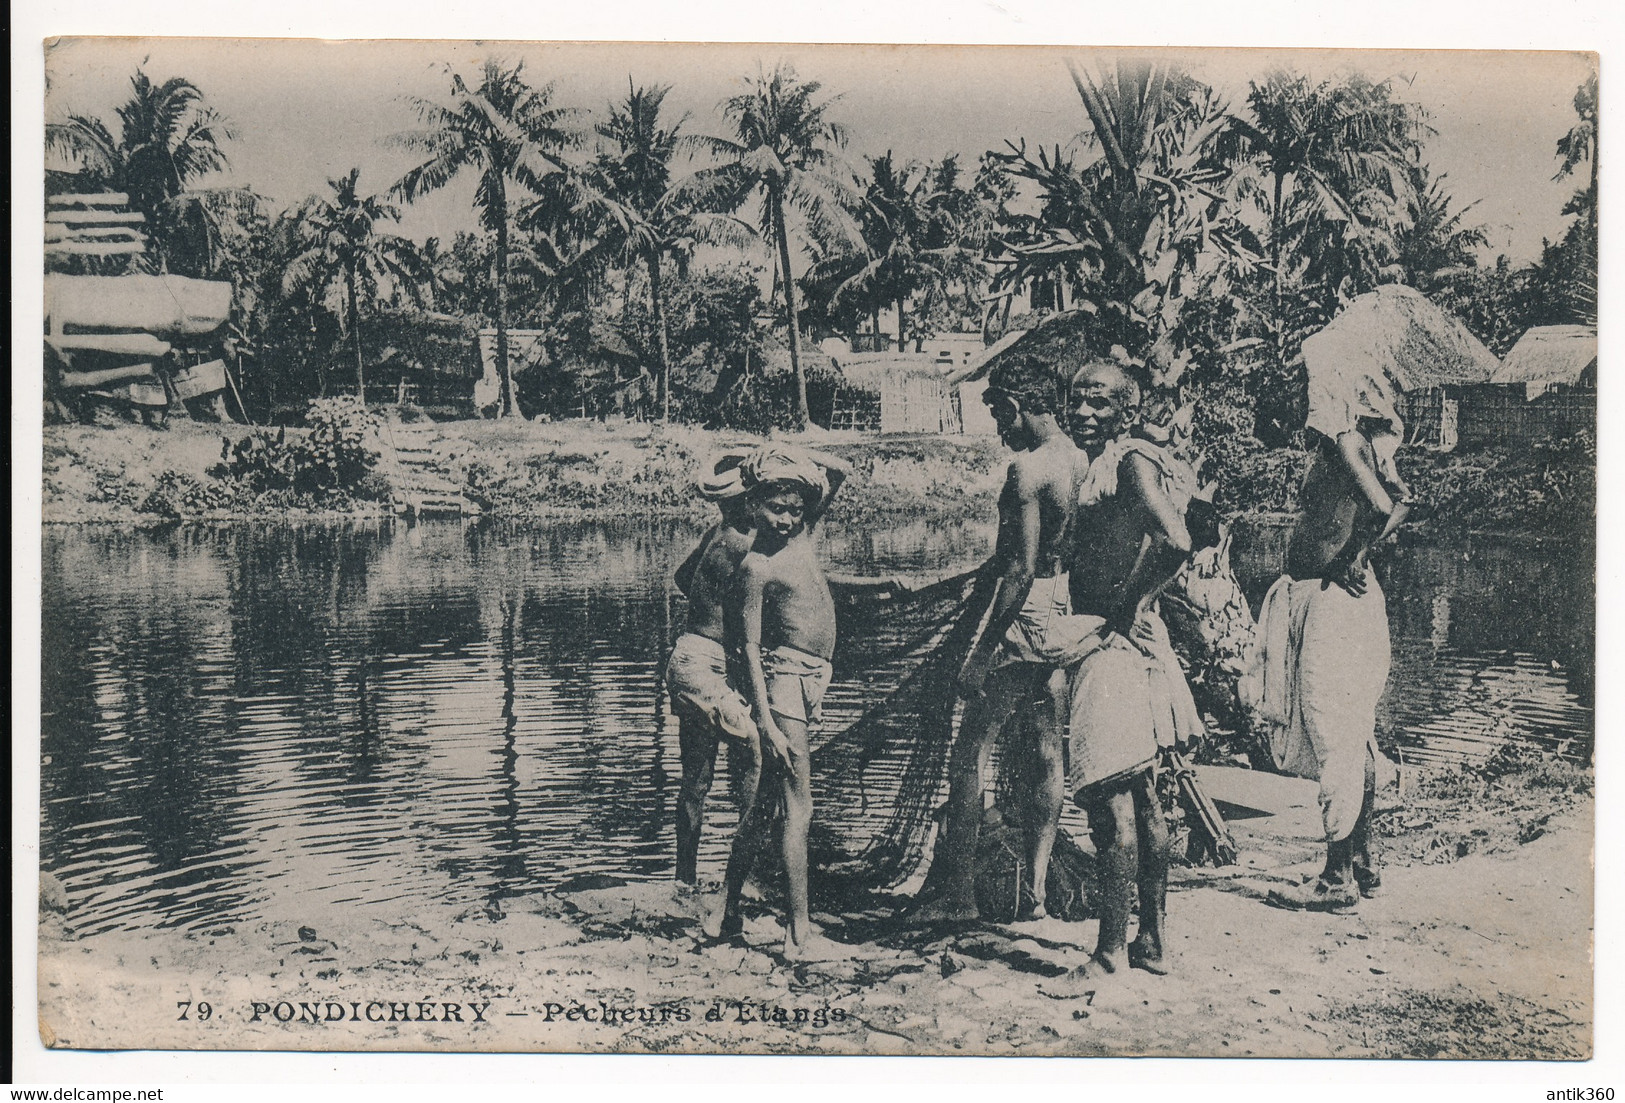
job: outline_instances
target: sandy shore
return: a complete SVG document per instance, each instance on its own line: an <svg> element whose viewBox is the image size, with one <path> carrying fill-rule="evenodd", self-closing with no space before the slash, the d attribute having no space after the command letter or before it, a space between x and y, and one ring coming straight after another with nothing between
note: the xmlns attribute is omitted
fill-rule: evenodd
<svg viewBox="0 0 1625 1103"><path fill-rule="evenodd" d="M951 931L881 931L873 916L818 916L849 956L833 963L789 965L777 954L782 932L775 917L762 908L738 944L706 945L699 924L716 888L695 895L665 883L582 883L465 911L193 932L114 933L74 940L54 914L41 928L41 1034L48 1045L78 1048L822 1053L1585 1058L1592 1049L1592 805L1585 796L1498 846L1458 858L1437 843L1439 826L1414 809L1390 813L1384 892L1346 916L1286 913L1263 902L1269 887L1300 879L1318 867L1313 785L1290 779L1248 774L1244 793L1213 774L1211 794L1272 812L1231 822L1244 856L1238 867L1178 869L1168 903L1175 974L1162 978L1139 972L1082 984L1072 974L1092 945L1095 924L1053 920Z"/></svg>

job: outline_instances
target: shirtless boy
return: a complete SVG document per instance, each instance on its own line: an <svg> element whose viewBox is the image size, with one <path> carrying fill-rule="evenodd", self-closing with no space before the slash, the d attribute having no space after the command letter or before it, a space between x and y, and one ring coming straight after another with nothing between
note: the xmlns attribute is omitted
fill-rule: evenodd
<svg viewBox="0 0 1625 1103"><path fill-rule="evenodd" d="M940 895L910 913L913 922L969 922L980 917L975 895L975 870L990 752L1000 733L1013 718L1033 737L1030 745L1013 746L1029 768L1024 813L1026 873L1017 919L1043 918L1048 866L1065 791L1060 726L1050 682L1079 640L1070 611L1067 576L1060 568L1064 540L1087 459L1064 433L1056 417L1066 408L1061 380L1050 366L1013 357L995 367L984 395L1003 443L1015 452L998 502L999 530L991 569L999 575L989 617L958 676L959 692L968 701L952 750L947 824L936 858L942 875Z"/></svg>
<svg viewBox="0 0 1625 1103"><path fill-rule="evenodd" d="M704 805L712 783L719 738L727 739L736 805L742 810L752 805L760 767L755 755L756 729L747 704L730 680L724 640L723 600L739 565L755 538L753 511L748 501L740 466L747 455L732 451L708 462L699 481L701 494L718 505L722 515L675 573L676 584L688 599L685 631L675 642L667 667L667 684L678 720L682 779L677 815L676 878L686 884L694 885Z"/></svg>
<svg viewBox="0 0 1625 1103"><path fill-rule="evenodd" d="M1409 510L1402 500L1409 493L1391 462L1399 431L1389 418L1343 414L1352 424L1319 423L1313 408L1310 423L1318 445L1300 497L1303 512L1289 542L1285 574L1267 595L1261 615L1266 695L1263 712L1278 722L1276 756L1284 771L1320 780L1320 803L1327 847L1326 865L1313 883L1270 891L1269 902L1288 908L1343 912L1377 891L1381 882L1368 850L1376 785L1375 709L1386 682L1390 662L1389 639L1384 596L1369 568L1368 551L1397 528Z"/></svg>
<svg viewBox="0 0 1625 1103"><path fill-rule="evenodd" d="M791 960L830 955L831 944L813 934L808 907L808 836L812 807L809 735L830 682L836 630L834 601L808 532L825 511L845 471L839 467L827 472L807 454L769 445L745 462L744 475L755 511L756 541L737 569L729 603L729 617L736 622L745 693L762 743L763 773L753 806L744 814L729 858L718 934L727 938L742 931L740 907L743 885L771 823L775 806L783 810L782 855L788 883L789 908L784 953Z"/></svg>
<svg viewBox="0 0 1625 1103"><path fill-rule="evenodd" d="M1130 367L1112 360L1086 363L1071 381L1069 433L1092 461L1078 495L1067 564L1074 613L1103 618L1104 643L1085 658L1072 675L1070 714L1072 745L1071 778L1074 799L1087 813L1101 875L1100 928L1086 974L1116 973L1127 965L1166 974L1164 928L1169 839L1152 778L1157 747L1178 744L1201 733L1200 718L1153 603L1192 550L1183 515L1196 482L1192 471L1162 449L1129 434L1140 413L1142 386ZM1140 925L1134 942L1126 944L1132 885L1138 881Z"/></svg>

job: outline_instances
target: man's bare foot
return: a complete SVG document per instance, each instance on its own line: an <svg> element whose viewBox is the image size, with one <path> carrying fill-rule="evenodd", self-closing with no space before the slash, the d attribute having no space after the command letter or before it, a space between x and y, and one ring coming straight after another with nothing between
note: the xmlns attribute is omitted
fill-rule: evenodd
<svg viewBox="0 0 1625 1103"><path fill-rule="evenodd" d="M1020 902L1015 919L1016 923L1040 920L1048 917L1048 913L1042 898L1033 891L1024 888L1020 895Z"/></svg>
<svg viewBox="0 0 1625 1103"><path fill-rule="evenodd" d="M1054 998L1077 998L1093 994L1099 987L1102 981L1119 971L1121 966L1106 958L1092 955L1086 963L1061 976L1043 981L1042 986L1044 992Z"/></svg>
<svg viewBox="0 0 1625 1103"><path fill-rule="evenodd" d="M945 895L921 903L907 910L902 918L911 926L923 926L972 923L981 919L976 902L951 895Z"/></svg>
<svg viewBox="0 0 1625 1103"><path fill-rule="evenodd" d="M1138 937L1127 947L1127 959L1130 967L1140 969L1158 976L1167 976L1170 970L1160 946L1147 939Z"/></svg>
<svg viewBox="0 0 1625 1103"><path fill-rule="evenodd" d="M1353 910L1359 902L1360 894L1353 885L1330 884L1322 878L1317 878L1312 884L1303 886L1290 886L1270 890L1267 897L1269 904L1290 910L1342 913Z"/></svg>
<svg viewBox="0 0 1625 1103"><path fill-rule="evenodd" d="M739 937L743 931L743 917L737 914L730 915L720 911L707 917L701 928L709 941L727 941Z"/></svg>
<svg viewBox="0 0 1625 1103"><path fill-rule="evenodd" d="M809 934L799 942L794 942L787 931L783 946L782 953L787 961L800 963L807 962L828 962L845 960L851 956L850 948L837 943L819 934Z"/></svg>

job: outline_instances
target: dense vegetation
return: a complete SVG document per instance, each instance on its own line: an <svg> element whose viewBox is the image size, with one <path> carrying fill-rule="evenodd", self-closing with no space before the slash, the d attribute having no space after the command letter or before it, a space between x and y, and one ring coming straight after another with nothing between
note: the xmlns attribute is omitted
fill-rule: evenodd
<svg viewBox="0 0 1625 1103"><path fill-rule="evenodd" d="M1019 135L969 166L954 152L926 165L885 156L849 159L838 98L783 64L745 79L742 92L720 105L728 133L708 136L664 107L669 88L628 85L626 97L597 113L561 101L555 85L491 60L469 79L451 74L444 96L407 103L419 126L386 137L418 162L382 194L366 194L354 169L330 182L328 191L278 212L251 190L210 187L238 138L190 80L137 74L115 121L65 114L48 123L48 191L125 190L152 230L144 267L230 280L236 289L227 352L241 368L247 405L297 418L311 398L366 391L369 367L388 358L422 367L471 366L473 332L494 326L499 384L490 412L556 417L610 414L762 430L826 419L836 380L812 344L827 335L917 347L934 332L978 329L987 337L1062 308L1090 310L1089 343L1121 346L1151 368L1165 418L1203 398L1192 432L1211 450L1289 445L1303 415L1299 344L1354 296L1384 282L1413 284L1456 313L1498 354L1531 325L1596 320L1596 79L1575 94L1576 125L1555 143L1559 176L1578 175L1567 232L1528 267L1477 260L1485 238L1423 158L1430 121L1399 84L1352 75L1317 81L1287 70L1263 74L1234 105L1168 63L1123 61L1096 72L1073 71L1085 134L1073 148L1031 148ZM402 205L468 177L480 230L418 243L393 233ZM528 330L522 366L509 333Z"/></svg>

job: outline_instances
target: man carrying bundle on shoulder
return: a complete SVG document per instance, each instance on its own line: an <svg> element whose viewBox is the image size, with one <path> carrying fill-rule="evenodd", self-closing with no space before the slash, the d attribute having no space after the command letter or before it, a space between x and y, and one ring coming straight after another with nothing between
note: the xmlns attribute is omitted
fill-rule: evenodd
<svg viewBox="0 0 1625 1103"><path fill-rule="evenodd" d="M1195 472L1164 449L1133 434L1140 417L1145 384L1138 366L1116 358L1091 360L1075 373L1070 388L1069 432L1091 462L1077 497L1067 558L1072 610L1098 624L1099 644L1074 670L1070 687L1071 785L1074 800L1086 811L1101 873L1099 934L1084 976L1115 973L1130 965L1161 975L1168 971L1164 928L1169 839L1152 774L1159 747L1179 746L1201 735L1201 719L1154 602L1193 550L1184 515L1196 487ZM1127 941L1131 894L1137 881L1140 925L1133 943Z"/></svg>
<svg viewBox="0 0 1625 1103"><path fill-rule="evenodd" d="M1272 726L1272 751L1283 772L1320 781L1319 799L1327 848L1325 867L1311 883L1270 891L1269 903L1292 910L1346 911L1378 891L1381 881L1368 848L1379 764L1388 765L1375 745L1375 709L1386 683L1390 662L1390 644L1384 594L1370 568L1369 550L1395 532L1408 513L1408 491L1393 462L1402 433L1398 415L1378 387L1329 389L1311 374L1308 428L1316 438L1316 451L1300 495L1302 511L1289 542L1285 574L1269 591L1260 614L1259 711Z"/></svg>

